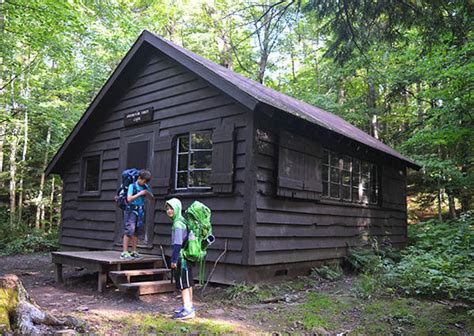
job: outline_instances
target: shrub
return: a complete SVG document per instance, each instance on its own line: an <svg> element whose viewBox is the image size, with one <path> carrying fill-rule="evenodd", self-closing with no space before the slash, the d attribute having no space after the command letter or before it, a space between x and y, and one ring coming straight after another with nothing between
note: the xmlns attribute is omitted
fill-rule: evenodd
<svg viewBox="0 0 474 336"><path fill-rule="evenodd" d="M322 278L327 280L332 281L338 280L343 277L343 273L342 269L339 264L335 264L337 265L329 265L331 266L326 265L311 269L311 275L314 276L318 276Z"/></svg>
<svg viewBox="0 0 474 336"><path fill-rule="evenodd" d="M384 250L376 248L360 250L351 250L347 260L354 270L373 277L377 282L386 287L394 287L404 294L413 295L423 295L440 296L474 302L474 262L472 264L474 240L473 232L474 226L474 217L472 213L467 213L462 215L460 219L454 221L442 222L432 220L409 226L409 246L400 252L400 260L396 263L397 257L390 249ZM365 296L371 291L370 281L364 278L361 282L360 291Z"/></svg>

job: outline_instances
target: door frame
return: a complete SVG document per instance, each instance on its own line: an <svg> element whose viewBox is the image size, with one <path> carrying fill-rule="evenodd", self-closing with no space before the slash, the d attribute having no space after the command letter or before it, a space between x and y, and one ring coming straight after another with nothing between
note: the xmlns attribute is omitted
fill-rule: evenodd
<svg viewBox="0 0 474 336"><path fill-rule="evenodd" d="M121 172L125 169L131 167L126 167L128 147L127 146L130 142L149 141L148 152L148 170L153 173L154 169L154 147L155 133L159 131L160 123L154 123L143 126L139 125L124 129L120 131L120 148L119 161L118 186L119 188L121 181ZM153 249L154 230L155 202L146 198L145 198L145 242L139 239L138 248ZM123 228L123 210L118 207L116 211L115 232L115 237L114 241L116 246L122 246Z"/></svg>

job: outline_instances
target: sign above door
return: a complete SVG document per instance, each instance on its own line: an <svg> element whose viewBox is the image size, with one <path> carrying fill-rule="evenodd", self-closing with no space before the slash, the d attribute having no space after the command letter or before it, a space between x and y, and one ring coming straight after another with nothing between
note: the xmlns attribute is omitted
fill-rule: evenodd
<svg viewBox="0 0 474 336"><path fill-rule="evenodd" d="M129 113L125 114L124 119L124 126L126 127L144 123L149 122L153 120L153 109L154 108L150 107L149 108Z"/></svg>

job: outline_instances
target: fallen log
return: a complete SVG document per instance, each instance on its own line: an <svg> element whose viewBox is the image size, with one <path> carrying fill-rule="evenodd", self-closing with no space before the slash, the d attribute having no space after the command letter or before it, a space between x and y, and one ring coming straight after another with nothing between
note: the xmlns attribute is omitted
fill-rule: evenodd
<svg viewBox="0 0 474 336"><path fill-rule="evenodd" d="M75 329L78 328L82 329L81 323L77 319L70 317L58 318L43 310L29 297L28 293L17 276L12 274L8 274L0 277L0 334L10 334L14 333L18 334L35 336L37 335L54 334L54 330L58 327Z"/></svg>

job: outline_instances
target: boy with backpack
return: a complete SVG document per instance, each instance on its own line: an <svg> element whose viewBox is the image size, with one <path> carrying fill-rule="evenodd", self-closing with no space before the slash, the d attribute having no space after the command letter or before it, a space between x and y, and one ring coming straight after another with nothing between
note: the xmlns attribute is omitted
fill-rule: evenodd
<svg viewBox="0 0 474 336"><path fill-rule="evenodd" d="M173 314L173 319L189 319L195 317L195 310L193 306L193 285L192 266L190 261L181 257L181 249L186 242L188 234L186 222L181 213L182 207L181 201L175 197L165 202L165 208L167 216L173 221L171 237L172 254L171 261L171 269L173 270L176 282L176 288L181 291L181 295L183 303L183 307L176 309Z"/></svg>
<svg viewBox="0 0 474 336"><path fill-rule="evenodd" d="M129 185L128 188L126 199L127 200L124 211L124 224L123 228L124 232L123 237L123 251L120 256L120 259L127 260L141 258L137 251L138 236L142 235L144 230L143 227L145 208L144 210L145 200L145 196L153 200L154 198L152 191L148 184L151 179L151 173L147 170L142 169L139 173L137 180ZM129 237L131 239L132 245L132 253L128 252Z"/></svg>

